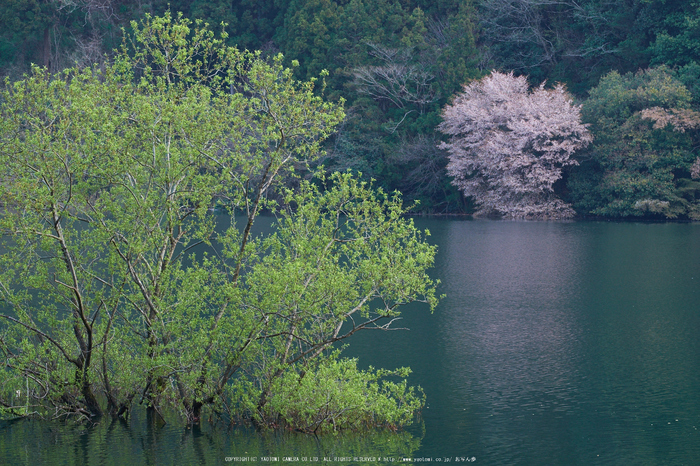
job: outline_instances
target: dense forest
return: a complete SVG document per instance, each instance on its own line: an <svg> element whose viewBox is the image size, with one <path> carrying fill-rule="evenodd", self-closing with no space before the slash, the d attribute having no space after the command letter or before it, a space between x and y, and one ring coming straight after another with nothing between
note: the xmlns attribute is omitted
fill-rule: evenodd
<svg viewBox="0 0 700 466"><path fill-rule="evenodd" d="M216 25L224 23L229 45L260 51L269 58L282 52L287 66L294 66L296 78L306 80L328 70L324 86L317 86L327 100L344 103L346 118L326 144L326 154L314 163L333 170L352 169L389 191L402 190L406 199L420 201L413 210L448 213L474 212L474 203L455 187L446 171L450 154L439 146L447 137L436 130L446 107L463 87L495 70L527 77L530 85L553 89L560 82L581 107L581 119L591 133L592 143L577 151L552 188L557 197L572 205L577 215L622 218L700 219L700 188L698 154L698 108L700 104L700 3L657 0L559 0L287 0L4 0L0 6L0 73L11 81L20 79L33 62L56 72L73 65L84 66L102 62L119 47L131 21L170 10Z"/></svg>

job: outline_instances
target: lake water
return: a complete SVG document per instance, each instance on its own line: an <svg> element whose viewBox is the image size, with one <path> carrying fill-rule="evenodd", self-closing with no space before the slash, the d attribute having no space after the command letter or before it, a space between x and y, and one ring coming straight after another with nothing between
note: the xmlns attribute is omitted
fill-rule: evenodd
<svg viewBox="0 0 700 466"><path fill-rule="evenodd" d="M472 462L489 465L658 464L700 464L700 225L590 222L505 222L418 218L415 224L432 232L430 240L440 246L433 275L442 281L440 292L447 295L432 315L421 305L406 309L403 324L409 331L358 334L350 343L345 354L360 357L360 366L412 367L411 383L424 388L428 403L417 423L399 433L386 432L319 437L283 432L261 434L245 428L228 429L206 423L190 430L172 424L154 425L136 411L128 423L105 421L93 428L32 421L0 423L0 464L223 464L229 459L282 464L288 459L331 464L407 462Z"/></svg>

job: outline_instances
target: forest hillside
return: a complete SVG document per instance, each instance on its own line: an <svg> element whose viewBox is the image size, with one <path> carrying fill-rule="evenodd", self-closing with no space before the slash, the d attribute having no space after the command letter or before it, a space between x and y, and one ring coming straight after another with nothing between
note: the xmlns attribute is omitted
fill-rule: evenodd
<svg viewBox="0 0 700 466"><path fill-rule="evenodd" d="M259 50L268 57L284 54L285 64L295 67L295 78L305 80L328 71L324 86L317 86L327 100L345 102L346 118L327 142L325 155L316 163L330 170L354 170L388 191L401 190L408 201L419 201L413 211L440 213L471 213L479 210L479 200L460 191L447 171L451 153L444 148L449 136L438 131L446 109L466 86L496 71L526 77L530 88L563 89L580 111L581 124L587 125L592 143L580 147L561 168L560 177L545 189L574 209L576 215L618 218L700 219L700 164L698 160L700 88L700 3L655 0L367 0L6 0L0 2L0 74L11 81L20 79L34 63L56 72L75 65L86 66L102 62L120 46L131 21L170 10L226 30L228 43L242 49Z"/></svg>

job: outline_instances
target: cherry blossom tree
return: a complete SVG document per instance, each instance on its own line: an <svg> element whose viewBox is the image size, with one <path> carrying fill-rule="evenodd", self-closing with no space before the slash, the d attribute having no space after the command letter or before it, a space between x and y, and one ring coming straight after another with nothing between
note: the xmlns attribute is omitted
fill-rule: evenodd
<svg viewBox="0 0 700 466"><path fill-rule="evenodd" d="M449 151L448 174L454 178L453 183L467 196L471 196L479 207L476 215L510 218L543 219L569 218L575 214L574 210L554 194L553 184L562 177L562 167L577 164L571 157L575 151L587 145L592 140L586 128L580 121L580 108L574 105L569 95L560 83L552 89L545 89L544 84L529 92L526 77L493 71L491 75L467 85L443 111L443 121L437 128L452 138L439 146Z"/></svg>

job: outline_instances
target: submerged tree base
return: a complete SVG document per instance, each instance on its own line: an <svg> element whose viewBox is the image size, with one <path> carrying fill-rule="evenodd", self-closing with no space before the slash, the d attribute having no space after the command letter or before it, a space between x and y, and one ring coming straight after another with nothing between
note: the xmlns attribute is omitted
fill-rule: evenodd
<svg viewBox="0 0 700 466"><path fill-rule="evenodd" d="M423 435L420 428L413 432L391 432L384 430L371 430L360 432L340 432L321 437L285 430L268 430L263 432L243 426L231 428L216 422L204 421L198 425L184 427L176 422L160 425L153 424L147 418L144 409L137 409L129 421L112 420L108 417L90 427L55 421L20 420L16 422L0 421L0 429L5 435L0 446L0 456L6 464L76 464L85 465L164 464L219 464L227 457L239 457L256 458L259 464L265 462L264 458L276 457L337 458L333 463L338 466L356 464L352 457L387 458L412 457L420 447ZM110 451L104 451L107 444Z"/></svg>

